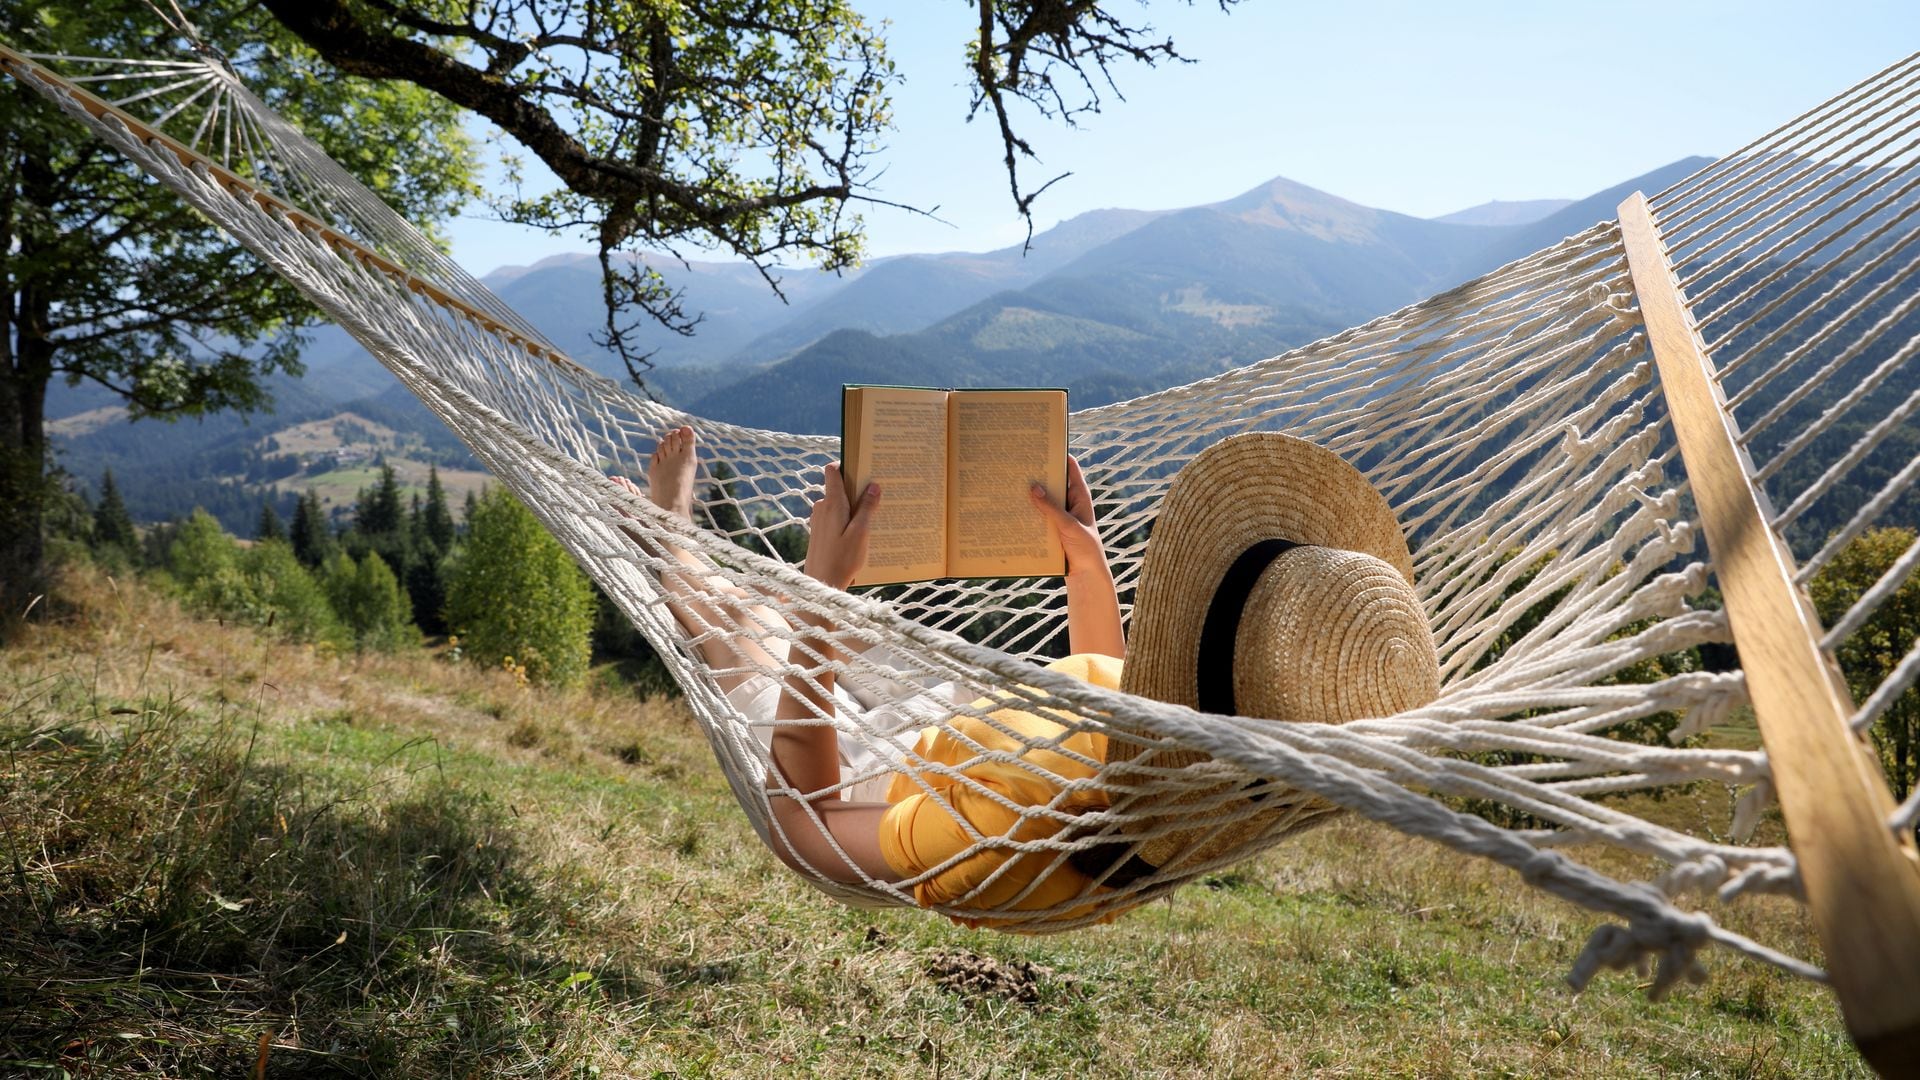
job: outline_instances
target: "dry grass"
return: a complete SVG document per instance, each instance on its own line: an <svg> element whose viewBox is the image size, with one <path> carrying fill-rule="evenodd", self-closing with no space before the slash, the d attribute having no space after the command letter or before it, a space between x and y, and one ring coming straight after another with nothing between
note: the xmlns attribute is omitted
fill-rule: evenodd
<svg viewBox="0 0 1920 1080"><path fill-rule="evenodd" d="M745 825L690 718L676 705L602 689L549 694L423 654L354 661L190 619L154 593L78 571L60 594L57 616L0 659L0 1074L250 1076L265 1038L269 1076L1269 1076L1865 1076L1824 991L1727 956L1713 956L1714 981L1650 1003L1632 975L1608 974L1576 998L1558 980L1597 920L1518 884L1511 875L1361 822L1339 823L1106 928L1040 940L966 931L914 912L865 913L835 906L777 867ZM1808 934L1796 907L1765 900L1722 914L1730 924L1804 955ZM1725 798L1704 792L1660 803L1653 812L1720 821Z"/></svg>

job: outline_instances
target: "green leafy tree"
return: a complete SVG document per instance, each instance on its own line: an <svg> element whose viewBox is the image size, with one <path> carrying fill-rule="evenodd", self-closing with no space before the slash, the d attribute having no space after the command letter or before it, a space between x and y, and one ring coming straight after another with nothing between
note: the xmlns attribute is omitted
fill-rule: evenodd
<svg viewBox="0 0 1920 1080"><path fill-rule="evenodd" d="M1550 592L1519 612L1515 620L1497 635L1473 666L1475 672L1492 665L1547 621L1573 590L1571 585ZM1649 684L1702 668L1699 650L1688 648L1671 653L1641 658L1603 678L1602 684ZM1682 718L1676 712L1662 711L1617 722L1602 733L1604 737L1644 745L1665 746ZM1450 804L1507 828L1534 828L1546 824L1532 814L1501 801L1467 797L1449 797ZM1506 586L1490 617L1497 617L1503 608L1511 606L1556 557L1550 552L1524 568ZM1546 761L1538 756L1516 751L1501 750L1471 755L1473 761L1498 768ZM1630 623L1614 633L1609 640L1623 640L1650 628L1652 620ZM1517 549L1506 551L1488 573L1495 574L1509 566L1520 553ZM1662 798L1665 792L1656 790L1651 797ZM1618 573L1621 568L1617 563L1608 574Z"/></svg>
<svg viewBox="0 0 1920 1080"><path fill-rule="evenodd" d="M300 562L285 539L271 538L258 543L244 554L240 563L251 584L256 621L295 641L347 643L348 637L319 581Z"/></svg>
<svg viewBox="0 0 1920 1080"><path fill-rule="evenodd" d="M882 34L845 0L486 0L456 6L431 0L263 0L263 5L318 53L351 75L407 81L484 116L547 166L565 187L555 193L499 195L494 207L504 218L550 229L587 229L599 241L608 339L637 379L646 361L621 313L636 308L684 334L699 320L645 259L615 257L620 251L675 251L685 245L723 250L754 263L772 283L775 266L804 257L832 270L857 261L864 241L861 219L846 208L873 199L866 188L890 122L889 92L897 77ZM956 21L955 66L975 87L971 114L989 114L998 128L1014 205L1030 222L1033 199L1054 182L1022 183L1019 166L1036 155L1016 129L1016 106L1067 124L1102 108L1102 87L1116 96L1114 65L1182 60L1172 42L1099 0L973 0L974 17Z"/></svg>
<svg viewBox="0 0 1920 1080"><path fill-rule="evenodd" d="M1863 625L1837 646L1836 655L1855 702L1865 702L1920 639L1920 576L1908 576ZM1886 527L1867 530L1848 544L1809 582L1809 591L1824 624L1831 627L1885 574L1916 540L1916 533L1908 528ZM1920 778L1920 689L1908 688L1876 720L1870 733L1895 797L1903 800Z"/></svg>
<svg viewBox="0 0 1920 1080"><path fill-rule="evenodd" d="M0 639L6 636L44 577L44 510L50 491L45 401L52 379L95 383L121 395L135 419L269 406L263 375L299 371L300 329L317 315L292 287L195 211L15 79L0 82ZM443 98L403 84L345 79L254 4L239 0L210 0L191 6L204 40L221 49L253 89L315 136L333 155L414 220L432 222L457 209L472 188L473 162L454 107ZM180 56L183 43L166 40L152 7L141 0L93 0L87 4L0 4L0 39L23 51L85 55Z"/></svg>
<svg viewBox="0 0 1920 1080"><path fill-rule="evenodd" d="M115 552L129 559L140 549L138 533L115 483L110 469L103 471L99 501L94 510L92 540L95 550L101 552Z"/></svg>
<svg viewBox="0 0 1920 1080"><path fill-rule="evenodd" d="M198 509L174 530L167 561L175 584L193 609L222 619L271 628L275 633L297 641L326 641L350 645L355 639L335 613L333 601L318 579L300 562L284 539L267 539L243 550L209 513ZM356 565L347 563L347 601L357 613L369 607L360 597L364 591L378 592L377 587L361 588Z"/></svg>
<svg viewBox="0 0 1920 1080"><path fill-rule="evenodd" d="M180 593L193 610L225 619L256 623L265 617L257 578L247 572L242 549L206 510L198 508L176 530L168 551L167 566Z"/></svg>
<svg viewBox="0 0 1920 1080"><path fill-rule="evenodd" d="M220 526L219 522L204 510L197 507L175 532L168 553L167 566L177 584L190 592L227 570L237 568L239 548Z"/></svg>
<svg viewBox="0 0 1920 1080"><path fill-rule="evenodd" d="M337 550L328 560L321 572L321 583L334 612L359 650L388 651L417 642L417 632L412 623L411 605L394 572L376 552L368 551L357 560Z"/></svg>
<svg viewBox="0 0 1920 1080"><path fill-rule="evenodd" d="M559 544L510 492L495 488L478 500L470 520L468 537L449 567L447 583L447 622L461 639L465 654L483 666L501 666L509 660L535 681L563 685L577 682L586 674L595 612L591 584Z"/></svg>

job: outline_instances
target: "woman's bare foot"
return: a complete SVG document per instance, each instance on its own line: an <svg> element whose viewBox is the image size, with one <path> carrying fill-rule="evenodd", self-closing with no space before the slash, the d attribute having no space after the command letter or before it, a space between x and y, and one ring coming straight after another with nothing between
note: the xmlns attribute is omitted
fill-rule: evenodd
<svg viewBox="0 0 1920 1080"><path fill-rule="evenodd" d="M690 426L683 425L662 434L649 462L648 473L648 497L657 505L688 520L692 520L692 503L697 462L697 436Z"/></svg>

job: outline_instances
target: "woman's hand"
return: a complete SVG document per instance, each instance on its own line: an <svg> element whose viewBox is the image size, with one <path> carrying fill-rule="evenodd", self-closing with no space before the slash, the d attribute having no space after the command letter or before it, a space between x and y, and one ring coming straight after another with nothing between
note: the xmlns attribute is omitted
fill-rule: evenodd
<svg viewBox="0 0 1920 1080"><path fill-rule="evenodd" d="M809 576L840 589L848 588L867 560L870 523L880 501L880 490L877 484L868 484L856 510L849 505L839 464L831 463L825 466L823 497L813 502L810 517L810 538L804 569Z"/></svg>
<svg viewBox="0 0 1920 1080"><path fill-rule="evenodd" d="M1090 572L1108 573L1108 568L1103 546L1096 528L1092 500L1081 468L1075 458L1069 457L1065 507L1054 504L1043 485L1035 484L1030 488L1030 499L1056 531L1067 562L1069 577Z"/></svg>
<svg viewBox="0 0 1920 1080"><path fill-rule="evenodd" d="M1081 469L1075 459L1069 457L1066 506L1055 506L1040 484L1030 489L1030 497L1058 534L1068 567L1065 583L1067 596L1069 650L1075 653L1095 653L1125 658L1126 646L1118 599L1104 549L1094 523L1093 503Z"/></svg>

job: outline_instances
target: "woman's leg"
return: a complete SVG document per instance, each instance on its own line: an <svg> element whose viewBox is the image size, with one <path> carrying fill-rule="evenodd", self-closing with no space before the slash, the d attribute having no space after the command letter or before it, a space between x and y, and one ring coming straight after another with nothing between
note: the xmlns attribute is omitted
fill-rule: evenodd
<svg viewBox="0 0 1920 1080"><path fill-rule="evenodd" d="M661 576L669 607L684 630L696 639L702 659L717 673L716 680L722 692L730 692L757 673L772 675L784 664L788 642L772 634L773 629L787 625L784 616L714 574L695 554L674 544L648 544L654 550L663 549L686 568L684 572L664 571ZM646 497L659 506L691 522L697 460L697 434L685 425L662 434L648 464ZM614 482L638 493L638 487L624 477L614 477Z"/></svg>

